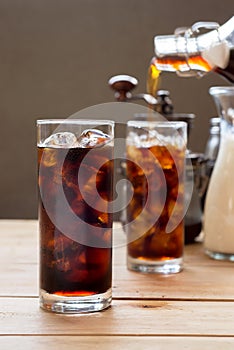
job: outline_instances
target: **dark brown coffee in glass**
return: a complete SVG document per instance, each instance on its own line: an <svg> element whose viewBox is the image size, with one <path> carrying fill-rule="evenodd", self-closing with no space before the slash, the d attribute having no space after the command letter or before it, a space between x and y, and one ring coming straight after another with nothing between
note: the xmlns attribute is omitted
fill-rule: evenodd
<svg viewBox="0 0 234 350"><path fill-rule="evenodd" d="M98 311L108 307L111 302L112 258L112 210L111 205L112 199L113 165L113 122L107 121L70 120L61 122L55 120L49 121L38 121L39 135L38 149L39 213L40 253L40 304L42 308L55 312L68 313ZM48 127L48 123L52 124L55 129L46 139L41 139Z"/></svg>
<svg viewBox="0 0 234 350"><path fill-rule="evenodd" d="M159 273L175 273L181 271L183 267L184 225L183 219L184 215L184 164L186 145L186 124L183 122L170 122L128 121L128 127L127 146L126 150L127 164L126 168L127 178L131 184L132 198L127 208L127 221L126 228L128 243L128 251L127 258L128 268L135 271Z"/></svg>

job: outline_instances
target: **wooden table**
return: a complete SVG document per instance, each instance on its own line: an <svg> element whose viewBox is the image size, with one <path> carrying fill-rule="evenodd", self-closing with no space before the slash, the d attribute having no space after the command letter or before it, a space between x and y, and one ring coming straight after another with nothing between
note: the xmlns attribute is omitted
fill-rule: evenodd
<svg viewBox="0 0 234 350"><path fill-rule="evenodd" d="M105 311L97 313L82 315L64 315L45 312L38 307L38 271L37 221L9 220L0 220L0 231L1 253L0 255L1 271L0 298L0 349L31 349L80 349L135 349L200 349L204 350L209 349L234 349L234 263L213 261L204 255L201 242L185 247L185 270L179 274L167 276L159 275L146 275L128 271L125 264L125 238L118 224L115 225L115 234L113 292L113 300L112 307Z"/></svg>

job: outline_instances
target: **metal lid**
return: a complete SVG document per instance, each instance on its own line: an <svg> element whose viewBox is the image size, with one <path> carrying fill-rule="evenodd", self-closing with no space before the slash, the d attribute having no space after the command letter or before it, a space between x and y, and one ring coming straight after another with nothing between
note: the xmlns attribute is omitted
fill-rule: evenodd
<svg viewBox="0 0 234 350"><path fill-rule="evenodd" d="M219 126L220 124L221 118L217 117L214 117L210 118L210 125L213 126Z"/></svg>

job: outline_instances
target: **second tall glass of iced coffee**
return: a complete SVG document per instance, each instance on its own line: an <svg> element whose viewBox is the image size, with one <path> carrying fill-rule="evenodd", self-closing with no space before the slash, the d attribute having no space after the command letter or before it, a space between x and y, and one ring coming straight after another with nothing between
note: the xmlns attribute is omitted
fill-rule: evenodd
<svg viewBox="0 0 234 350"><path fill-rule="evenodd" d="M143 272L162 273L166 274L180 272L183 266L184 226L183 220L184 214L184 177L186 145L186 123L182 122L152 121L129 121L127 127L126 152L127 163L126 168L128 183L128 198L131 198L126 209L127 223L125 228L127 235L127 265L130 270Z"/></svg>

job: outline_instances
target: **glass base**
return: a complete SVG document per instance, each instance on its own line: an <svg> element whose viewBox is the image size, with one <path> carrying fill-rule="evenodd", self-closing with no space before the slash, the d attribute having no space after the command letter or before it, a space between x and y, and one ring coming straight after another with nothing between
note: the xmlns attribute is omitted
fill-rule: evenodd
<svg viewBox="0 0 234 350"><path fill-rule="evenodd" d="M51 312L67 314L82 313L96 312L107 308L111 305L112 297L112 293L110 288L106 293L99 294L95 294L90 296L68 297L63 296L59 296L55 294L50 294L45 291L41 288L39 297L40 299L40 307L43 309Z"/></svg>
<svg viewBox="0 0 234 350"><path fill-rule="evenodd" d="M182 257L180 258L169 260L156 261L152 260L145 260L135 259L129 256L127 258L127 265L128 269L133 271L145 273L171 274L178 273L183 270L183 259Z"/></svg>
<svg viewBox="0 0 234 350"><path fill-rule="evenodd" d="M230 254L217 252L206 249L205 248L205 253L211 258L212 258L216 260L225 260L234 262L234 254Z"/></svg>

